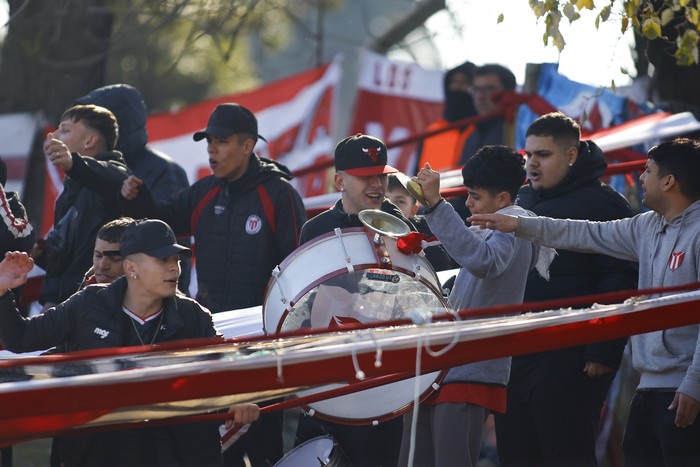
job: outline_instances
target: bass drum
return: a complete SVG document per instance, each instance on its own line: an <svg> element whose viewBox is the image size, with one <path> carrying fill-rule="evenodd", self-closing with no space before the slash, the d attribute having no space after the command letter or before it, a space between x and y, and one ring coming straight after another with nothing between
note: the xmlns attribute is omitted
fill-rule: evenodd
<svg viewBox="0 0 700 467"><path fill-rule="evenodd" d="M322 436L306 441L289 452L281 459L276 463L274 467L351 467L354 465L350 462L330 436Z"/></svg>
<svg viewBox="0 0 700 467"><path fill-rule="evenodd" d="M436 273L422 254L405 255L399 251L395 239L384 236L381 242L375 242L375 234L360 228L340 230L321 236L297 249L276 269L267 288L263 309L264 328L268 335L304 329L342 329L347 326L406 318L447 313L447 309ZM319 418L338 423L361 425L378 423L398 416L410 409L414 400L415 378L313 403L305 408ZM442 377L442 372L434 372L418 377L421 402L434 391ZM299 397L348 385L341 383L298 392Z"/></svg>

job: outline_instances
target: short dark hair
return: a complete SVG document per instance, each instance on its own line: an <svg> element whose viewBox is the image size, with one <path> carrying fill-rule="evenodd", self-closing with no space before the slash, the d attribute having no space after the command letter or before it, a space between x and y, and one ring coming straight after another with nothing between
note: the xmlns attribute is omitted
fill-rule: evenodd
<svg viewBox="0 0 700 467"><path fill-rule="evenodd" d="M103 137L107 150L111 151L115 149L119 133L119 129L116 118L112 112L106 108L90 104L88 105L76 105L65 111L61 117L61 121L69 120L75 122L83 122L84 125L96 131Z"/></svg>
<svg viewBox="0 0 700 467"><path fill-rule="evenodd" d="M2 158L0 158L0 185L5 186L7 181L8 170L6 164Z"/></svg>
<svg viewBox="0 0 700 467"><path fill-rule="evenodd" d="M489 145L481 148L467 161L462 170L463 181L465 186L472 188L484 189L493 195L505 191L509 193L514 202L519 190L526 180L525 161L524 157L512 148L504 145Z"/></svg>
<svg viewBox="0 0 700 467"><path fill-rule="evenodd" d="M110 243L120 243L121 238L125 229L129 226L136 222L135 220L129 217L120 217L104 224L98 231L97 238Z"/></svg>
<svg viewBox="0 0 700 467"><path fill-rule="evenodd" d="M673 175L680 186L681 193L687 197L695 200L700 199L700 158L700 141L695 140L688 138L676 138L671 141L662 143L651 148L648 153L648 157L658 165L660 176Z"/></svg>
<svg viewBox="0 0 700 467"><path fill-rule="evenodd" d="M555 143L564 142L569 146L578 147L580 143L581 129L578 123L573 119L560 112L553 112L541 116L534 121L528 128L526 132L526 137L531 136L538 136L542 137L551 136Z"/></svg>
<svg viewBox="0 0 700 467"><path fill-rule="evenodd" d="M504 90L515 90L516 86L516 79L513 73L507 68L498 64L486 64L476 68L473 73L473 77L488 75L496 75L498 78Z"/></svg>

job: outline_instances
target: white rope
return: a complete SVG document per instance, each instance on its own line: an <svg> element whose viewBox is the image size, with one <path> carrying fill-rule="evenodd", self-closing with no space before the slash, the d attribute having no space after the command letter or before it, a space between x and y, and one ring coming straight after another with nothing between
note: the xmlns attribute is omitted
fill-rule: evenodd
<svg viewBox="0 0 700 467"><path fill-rule="evenodd" d="M351 356L353 364L355 371L355 375L356 379L360 381L364 380L366 376L364 372L360 368L359 363L357 358L356 347L354 344L351 349ZM355 342L359 342L359 338L360 334L356 334L353 339Z"/></svg>
<svg viewBox="0 0 700 467"><path fill-rule="evenodd" d="M417 420L418 416L420 395L421 395L420 388L420 380L419 380L421 364L421 359L422 337L419 336L417 340L416 355L416 362L414 384L414 391L413 406L410 433L410 445L407 464L409 467L413 467L415 452L415 442L417 427Z"/></svg>
<svg viewBox="0 0 700 467"><path fill-rule="evenodd" d="M273 348L272 351L276 358L277 376L277 378L279 383L284 383L283 371L282 358L281 352L279 352L280 349Z"/></svg>
<svg viewBox="0 0 700 467"><path fill-rule="evenodd" d="M442 349L438 351L433 351L430 347L430 334L426 335L426 342L425 347L426 353L432 357L437 357L441 356L445 354L453 348L459 342L459 338L461 333L461 328L456 326L457 332L454 333L452 341ZM447 311L455 318L455 321L461 321L460 315L454 310L448 307Z"/></svg>
<svg viewBox="0 0 700 467"><path fill-rule="evenodd" d="M375 368L380 368L382 365L382 356L383 352L381 346L377 340L373 329L370 329L370 336L376 348L375 356L375 360L374 364Z"/></svg>

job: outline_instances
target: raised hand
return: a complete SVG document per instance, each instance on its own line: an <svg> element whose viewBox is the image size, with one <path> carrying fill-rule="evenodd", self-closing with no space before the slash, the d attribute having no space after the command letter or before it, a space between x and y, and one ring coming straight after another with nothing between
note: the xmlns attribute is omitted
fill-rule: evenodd
<svg viewBox="0 0 700 467"><path fill-rule="evenodd" d="M68 172L72 168L73 160L70 152L66 145L61 141L55 138L54 137L53 133L48 133L43 148L45 153L48 157L51 163L55 166L61 168L64 172Z"/></svg>
<svg viewBox="0 0 700 467"><path fill-rule="evenodd" d="M440 173L431 169L430 163L426 163L424 167L412 178L421 185L423 189L423 196L425 200L430 205L427 207L435 206L440 199Z"/></svg>
<svg viewBox="0 0 700 467"><path fill-rule="evenodd" d="M24 284L27 279L27 275L32 269L34 264L33 260L27 253L14 251L6 253L4 258L0 263L0 290L12 289Z"/></svg>

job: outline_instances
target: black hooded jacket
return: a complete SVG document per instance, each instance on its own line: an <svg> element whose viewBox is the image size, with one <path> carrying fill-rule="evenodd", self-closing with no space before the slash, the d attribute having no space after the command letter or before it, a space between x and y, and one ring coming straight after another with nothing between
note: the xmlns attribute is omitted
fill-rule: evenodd
<svg viewBox="0 0 700 467"><path fill-rule="evenodd" d="M516 204L541 216L556 218L581 219L603 221L632 217L634 213L627 200L614 189L600 181L607 167L602 150L591 141L581 141L577 159L566 178L559 184L551 189L536 191L529 185L521 188ZM635 264L604 255L576 253L559 249L550 267L550 280L546 281L537 272L531 272L528 277L524 301L551 300L637 288L637 268ZM619 367L626 339L621 339L572 348L583 361L599 362L615 369ZM515 357L513 365L517 365L516 361L531 356Z"/></svg>
<svg viewBox="0 0 700 467"><path fill-rule="evenodd" d="M46 269L46 275L43 281L39 299L41 303L60 303L77 291L86 271L91 267L95 240L98 230L107 222L120 217L118 197L122 184L129 174L120 152L102 152L93 158L82 156L76 153L72 154L73 166L64 179L64 187L55 204L54 215L54 226L47 236L44 253L36 259L38 264Z"/></svg>
<svg viewBox="0 0 700 467"><path fill-rule="evenodd" d="M171 194L188 187L189 183L184 169L166 155L152 148L147 146L148 136L146 127L147 115L147 108L139 92L136 88L123 84L117 84L99 88L76 100L76 104L92 104L107 108L116 116L119 127L119 137L115 148L122 153L127 165L134 175L144 180L149 187L156 200L165 199Z"/></svg>
<svg viewBox="0 0 700 467"><path fill-rule="evenodd" d="M300 196L289 182L291 176L273 163L266 162L252 153L248 169L240 179L230 182L211 176L205 177L169 199L156 202L147 188L142 188L137 199L131 202L121 199L124 212L134 217L158 218L169 224L176 235L193 234L195 241L195 253L198 284L197 300L213 312L244 308L262 304L265 290L273 269L298 246L299 234L306 217L305 210Z"/></svg>
<svg viewBox="0 0 700 467"><path fill-rule="evenodd" d="M133 174L144 181L148 185L155 200L162 200L188 187L189 183L185 170L168 156L147 145L148 137L146 126L148 112L141 95L137 89L124 83L99 88L76 100L76 104L93 104L109 109L116 117L119 127L119 137L115 148L122 153L127 165ZM182 271L178 288L184 293L188 293L191 270L191 262L189 258L183 258L181 263ZM190 247L190 238L178 239L183 246Z"/></svg>
<svg viewBox="0 0 700 467"><path fill-rule="evenodd" d="M6 348L16 352L39 350L62 344L71 351L140 345L130 318L122 310L122 304L127 285L126 278L122 277L109 284L92 285L82 290L64 302L42 314L28 320L20 317L10 293L0 297L0 342ZM121 467L134 465L145 466L165 465L174 466L222 466L222 461L217 422L203 422L152 428L146 428L57 437L53 448L52 459L66 467L91 466ZM163 301L163 321L153 340L158 343L185 339L213 337L217 336L210 313L193 300L179 295Z"/></svg>
<svg viewBox="0 0 700 467"><path fill-rule="evenodd" d="M451 79L455 73L462 73L468 77L470 82L476 67L473 63L468 61L446 72L444 76L443 83L444 98L443 117L447 122L453 122L470 117L475 116L476 112L471 94L466 91L459 91L447 89Z"/></svg>

